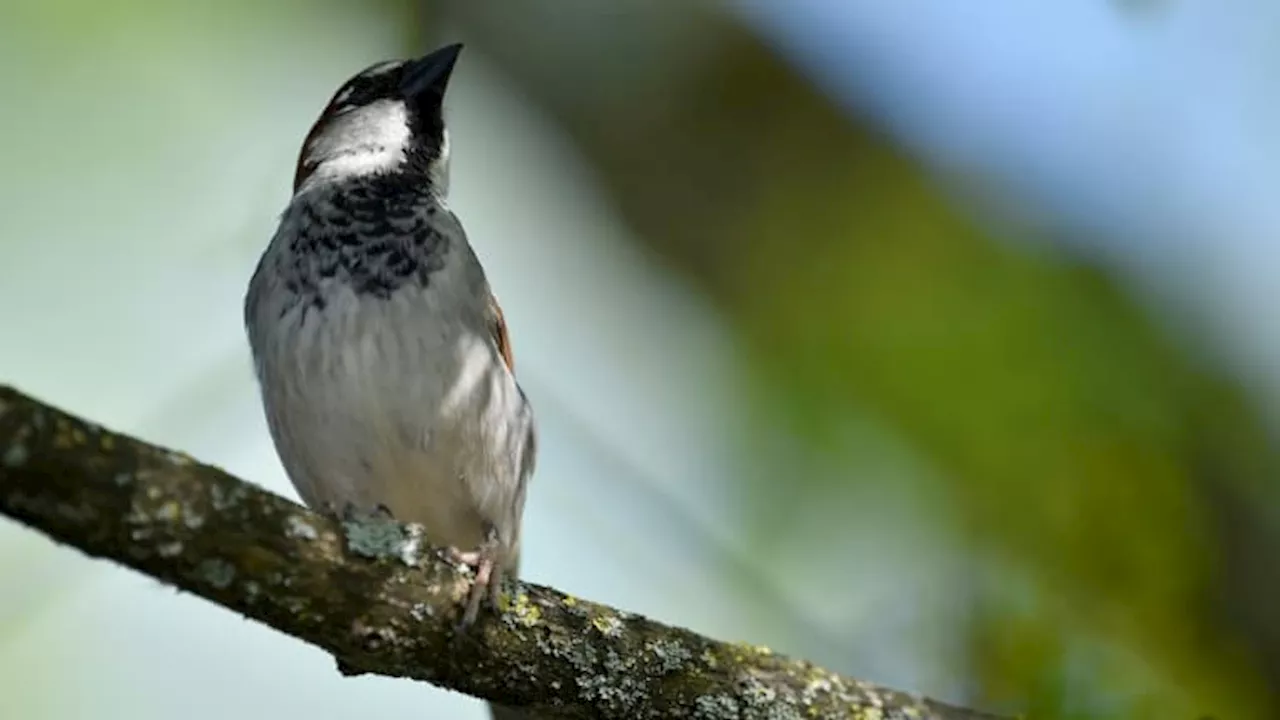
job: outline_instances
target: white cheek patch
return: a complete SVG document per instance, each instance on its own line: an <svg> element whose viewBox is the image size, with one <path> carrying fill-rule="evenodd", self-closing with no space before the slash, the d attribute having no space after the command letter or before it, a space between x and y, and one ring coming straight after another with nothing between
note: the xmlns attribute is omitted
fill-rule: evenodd
<svg viewBox="0 0 1280 720"><path fill-rule="evenodd" d="M398 167L403 160L403 153L389 150L381 150L374 152L363 152L339 156L319 164L311 177L323 179L336 179L370 174Z"/></svg>
<svg viewBox="0 0 1280 720"><path fill-rule="evenodd" d="M407 110L401 101L383 100L332 117L329 122L312 140L306 148L305 162L316 168L311 177L318 179L335 179L393 169L404 161L406 148L411 139Z"/></svg>

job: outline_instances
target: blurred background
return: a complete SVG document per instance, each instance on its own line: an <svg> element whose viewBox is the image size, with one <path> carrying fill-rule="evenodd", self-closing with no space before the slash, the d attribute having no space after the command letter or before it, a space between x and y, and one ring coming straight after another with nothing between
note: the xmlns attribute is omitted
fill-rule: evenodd
<svg viewBox="0 0 1280 720"><path fill-rule="evenodd" d="M123 431L171 445L294 498L265 431L241 326L242 292L284 206L299 142L335 88L364 65L458 40L467 44L448 97L454 152L452 200L504 304L523 381L541 421L541 459L526 512L525 577L726 639L764 644L866 679L964 704L1049 718L1267 718L1280 716L1280 311L1274 278L1280 277L1279 5L1262 0L1098 0L1062 3L833 0L701 3L575 0L170 3L7 0L0 10L0 381ZM413 682L339 677L329 656L223 610L0 521L0 717L26 720L203 718L484 718L478 701Z"/></svg>

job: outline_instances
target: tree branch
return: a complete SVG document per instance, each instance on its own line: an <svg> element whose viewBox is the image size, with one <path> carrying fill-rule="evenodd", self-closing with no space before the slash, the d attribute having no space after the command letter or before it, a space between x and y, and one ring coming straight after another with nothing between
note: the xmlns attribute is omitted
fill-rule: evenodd
<svg viewBox="0 0 1280 720"><path fill-rule="evenodd" d="M501 613L486 615L466 634L455 633L456 618L471 581L466 572L443 561L423 539L421 528L376 517L335 521L181 454L111 432L0 385L0 512L90 555L107 558L236 611L331 653L345 674L371 673L417 679L511 706L536 708L570 718L929 718L949 720L993 717L874 686L758 647L716 641L526 582L507 588Z"/></svg>

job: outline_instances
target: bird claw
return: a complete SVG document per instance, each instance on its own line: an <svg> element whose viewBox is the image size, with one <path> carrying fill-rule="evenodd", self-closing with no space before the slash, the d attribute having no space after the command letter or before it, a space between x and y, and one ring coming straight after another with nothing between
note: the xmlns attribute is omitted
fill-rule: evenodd
<svg viewBox="0 0 1280 720"><path fill-rule="evenodd" d="M499 544L496 531L491 529L482 545L477 550L463 551L453 547L446 548L444 552L446 560L452 563L465 565L474 570L475 576L462 617L457 628L460 631L464 631L474 624L478 617L481 604L486 596L492 609L498 609L504 573L498 559Z"/></svg>
<svg viewBox="0 0 1280 720"><path fill-rule="evenodd" d="M443 548L442 559L454 565L464 565L473 570L475 576L462 617L457 627L458 632L464 631L473 625L478 618L481 604L487 598L491 608L498 610L504 576L503 566L499 561L500 547L498 535L495 529L489 527L484 541L477 550L462 551L454 547ZM339 512L333 503L326 503L326 509L330 514L340 518L345 522L361 519L370 519L382 521L395 521L387 505L379 504L371 511L365 511L348 501Z"/></svg>

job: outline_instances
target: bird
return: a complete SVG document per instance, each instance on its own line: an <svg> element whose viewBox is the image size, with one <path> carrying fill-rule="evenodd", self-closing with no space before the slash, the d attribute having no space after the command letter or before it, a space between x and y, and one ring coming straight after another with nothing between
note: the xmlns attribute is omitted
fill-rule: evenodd
<svg viewBox="0 0 1280 720"><path fill-rule="evenodd" d="M415 59L379 61L352 76L336 90L303 141L295 169L292 195L252 275L244 299L244 321L269 432L287 476L307 506L332 513L352 510L389 512L397 521L422 524L427 538L476 571L458 626L463 630L475 622L483 604L496 607L504 578L517 575L526 491L535 468L537 439L532 406L516 378L511 341L502 309L462 225L448 204L450 140L444 117L444 97L462 46L452 43ZM527 716L492 704L497 720Z"/></svg>

